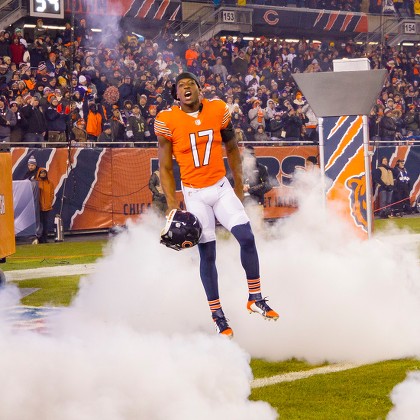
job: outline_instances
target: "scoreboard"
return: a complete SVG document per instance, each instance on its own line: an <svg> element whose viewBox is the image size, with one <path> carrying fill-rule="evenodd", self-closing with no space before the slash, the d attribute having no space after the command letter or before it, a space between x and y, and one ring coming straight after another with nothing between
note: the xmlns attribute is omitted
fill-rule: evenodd
<svg viewBox="0 0 420 420"><path fill-rule="evenodd" d="M45 18L55 18L64 19L64 0L29 0L30 8L30 16Z"/></svg>

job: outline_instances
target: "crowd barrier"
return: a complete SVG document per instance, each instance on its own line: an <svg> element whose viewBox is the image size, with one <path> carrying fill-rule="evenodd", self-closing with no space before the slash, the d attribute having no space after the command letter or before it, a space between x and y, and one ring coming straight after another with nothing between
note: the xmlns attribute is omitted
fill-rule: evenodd
<svg viewBox="0 0 420 420"><path fill-rule="evenodd" d="M53 225L52 220L56 214L61 214L64 230L73 232L89 230L108 229L117 225L123 225L129 218L136 218L145 213L151 206L152 197L148 184L151 173L158 168L157 148L103 148L99 147L39 148L12 147L13 180L22 180L27 170L27 162L30 156L34 156L39 167L46 167L55 186L55 197L54 208L51 214L51 228ZM267 167L273 189L265 195L264 216L267 220L287 216L296 210L297 204L292 182L296 167L304 167L307 156L318 156L318 147L314 145L297 146L263 146L255 147L257 159ZM420 194L420 147L406 144L393 146L372 146L372 167L376 168L378 160L385 156L389 159L391 166L395 166L397 159L404 158L411 181L411 201L415 202ZM174 171L177 183L177 197L182 208L183 200L180 188L179 169L176 165Z"/></svg>

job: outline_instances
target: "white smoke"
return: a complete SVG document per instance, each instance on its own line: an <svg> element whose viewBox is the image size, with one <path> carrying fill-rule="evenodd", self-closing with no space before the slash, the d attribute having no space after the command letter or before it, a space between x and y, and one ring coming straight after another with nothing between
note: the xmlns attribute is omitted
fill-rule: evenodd
<svg viewBox="0 0 420 420"><path fill-rule="evenodd" d="M83 280L80 292L73 305L51 320L47 334L13 331L4 321L0 323L0 420L24 420L32 418L52 418L62 420L89 420L180 419L209 419L216 418L273 420L278 415L267 403L248 401L252 373L249 366L249 355L235 342L215 334L197 275L197 260L195 252L177 253L158 244L159 229L164 222L151 214L147 222L131 227L129 231L116 238L109 250L109 255L99 262L97 273ZM2 307L9 307L17 302L16 287L7 287L7 294L0 294Z"/></svg>
<svg viewBox="0 0 420 420"><path fill-rule="evenodd" d="M19 420L28 418L83 419L135 419L139 418L204 419L216 416L235 419L273 419L276 415L267 404L248 402L250 378L249 355L278 361L294 357L312 362L369 362L420 355L420 273L415 249L388 234L369 241L359 240L344 222L330 210L324 211L319 188L319 175L302 173L299 182L299 212L269 228L257 229L256 236L260 259L263 295L269 295L269 304L281 314L278 322L267 322L257 315L249 315L246 310L247 288L244 272L240 264L238 243L226 234L218 241L217 254L221 302L235 334L233 342L216 336L199 274L198 248L177 252L158 244L159 233L165 222L151 214L112 240L106 256L98 262L96 274L83 279L79 293L71 307L55 318L48 335L10 332L10 328L0 325L0 419Z"/></svg>
<svg viewBox="0 0 420 420"><path fill-rule="evenodd" d="M420 372L411 372L403 382L394 387L391 394L391 399L394 405L394 406L387 417L388 420L414 420L418 419L418 414L420 411L420 401L419 397L420 393Z"/></svg>

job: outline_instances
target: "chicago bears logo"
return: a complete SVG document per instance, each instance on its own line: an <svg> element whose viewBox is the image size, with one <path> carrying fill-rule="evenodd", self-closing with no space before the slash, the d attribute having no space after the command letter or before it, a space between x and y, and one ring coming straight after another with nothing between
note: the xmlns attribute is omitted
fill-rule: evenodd
<svg viewBox="0 0 420 420"><path fill-rule="evenodd" d="M366 190L366 186L365 173L352 177L346 180L345 187L350 190L349 198L350 198L351 215L356 225L362 229L367 232L367 211Z"/></svg>

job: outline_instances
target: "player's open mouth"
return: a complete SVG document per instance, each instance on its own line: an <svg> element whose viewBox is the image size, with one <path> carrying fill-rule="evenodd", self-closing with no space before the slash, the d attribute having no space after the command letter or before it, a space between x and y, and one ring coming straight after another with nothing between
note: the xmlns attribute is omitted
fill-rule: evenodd
<svg viewBox="0 0 420 420"><path fill-rule="evenodd" d="M187 99L191 97L192 93L188 91L189 92L185 92L184 96L186 97L184 98L188 98Z"/></svg>

